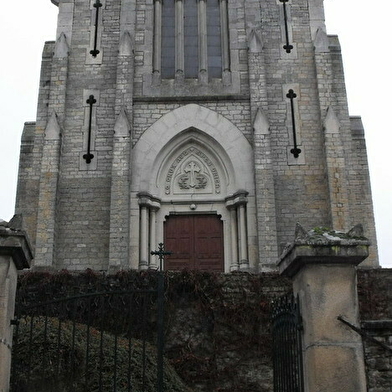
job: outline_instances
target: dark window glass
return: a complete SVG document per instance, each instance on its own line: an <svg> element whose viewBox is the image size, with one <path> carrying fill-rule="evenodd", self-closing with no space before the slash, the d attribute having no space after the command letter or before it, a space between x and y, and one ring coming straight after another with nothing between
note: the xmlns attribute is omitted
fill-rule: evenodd
<svg viewBox="0 0 392 392"><path fill-rule="evenodd" d="M198 52L198 7L197 0L185 0L184 9L184 68L185 78L197 78L199 69Z"/></svg>
<svg viewBox="0 0 392 392"><path fill-rule="evenodd" d="M208 67L209 77L217 78L221 78L222 74L222 61L221 38L220 13L219 0L207 0L207 39Z"/></svg>
<svg viewBox="0 0 392 392"><path fill-rule="evenodd" d="M175 78L175 51L177 50L182 52L184 56L184 73L186 78L197 78L199 71L199 47L198 4L198 0L163 0L162 12L161 55L161 74L162 78ZM222 78L222 49L221 40L220 7L219 0L206 0L207 22L207 47L208 73L210 78ZM175 1L182 1L183 9L184 13L183 30L184 44L183 48L176 47L176 32Z"/></svg>
<svg viewBox="0 0 392 392"><path fill-rule="evenodd" d="M175 0L164 0L162 10L162 33L161 54L162 52L161 61L161 72L162 78L174 78L175 70L175 8L174 6Z"/></svg>

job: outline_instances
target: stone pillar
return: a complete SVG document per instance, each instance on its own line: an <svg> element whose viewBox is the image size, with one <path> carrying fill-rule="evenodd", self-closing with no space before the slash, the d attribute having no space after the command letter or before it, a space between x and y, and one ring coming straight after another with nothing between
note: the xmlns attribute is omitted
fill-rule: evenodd
<svg viewBox="0 0 392 392"><path fill-rule="evenodd" d="M35 254L35 267L50 268L54 266L55 252L56 211L57 205L58 195L57 191L59 182L61 147L61 130L56 113L53 112L49 120L45 131L45 135L41 165L41 170L37 217L37 232Z"/></svg>
<svg viewBox="0 0 392 392"><path fill-rule="evenodd" d="M239 216L238 220L239 222L240 244L240 269L248 268L249 266L247 247L247 241L246 218L246 213L245 206L244 204L240 204L238 210L239 208Z"/></svg>
<svg viewBox="0 0 392 392"><path fill-rule="evenodd" d="M239 269L245 270L249 268L248 251L247 228L247 213L246 208L248 191L240 190L225 199L227 208L231 211L231 224L232 257L230 269L232 271Z"/></svg>
<svg viewBox="0 0 392 392"><path fill-rule="evenodd" d="M8 392L9 388L11 361L12 335L12 330L11 321L14 317L15 298L17 281L17 270L28 268L32 259L31 247L24 232L17 228L13 228L13 220L15 223L15 216L9 224L5 222L0 222L0 392Z"/></svg>
<svg viewBox="0 0 392 392"><path fill-rule="evenodd" d="M151 251L155 249L156 243L156 213L160 208L160 199L157 198L151 195L147 192L140 192L138 194L140 210L140 224L139 228L140 236L140 242L139 247L140 251L139 268L142 270L150 268L155 269L158 267L156 257L151 255Z"/></svg>
<svg viewBox="0 0 392 392"><path fill-rule="evenodd" d="M134 38L135 34L136 2L132 0L122 0L120 15L120 38L118 50L116 80L116 97L115 112L117 117L114 130L112 157L111 190L110 221L109 271L112 273L121 269L128 269L131 265L129 253L130 228L133 223L130 222L130 196L129 192L132 154L131 142L132 138L133 106L134 55Z"/></svg>
<svg viewBox="0 0 392 392"><path fill-rule="evenodd" d="M148 267L148 214L148 210L146 206L142 205L140 209L140 265L140 269L147 269Z"/></svg>
<svg viewBox="0 0 392 392"><path fill-rule="evenodd" d="M130 126L127 114L123 108L117 118L114 131L112 156L111 191L110 214L110 234L109 257L109 270L112 274L122 268L129 268L129 226L130 228L129 218L130 214L129 209L130 204L129 197L130 156L131 142Z"/></svg>
<svg viewBox="0 0 392 392"><path fill-rule="evenodd" d="M58 189L60 169L61 150L62 136L61 135L65 117L66 94L68 75L68 70L69 48L66 35L61 32L55 44L51 68L50 86L50 90L48 102L48 111L49 117L46 125L42 149L41 171L40 175L37 217L35 257L34 263L36 267L50 268L54 266L55 250L56 212L58 200Z"/></svg>
<svg viewBox="0 0 392 392"><path fill-rule="evenodd" d="M255 185L257 190L256 203L256 215L258 230L258 246L259 272L275 270L275 263L278 252L278 241L277 236L274 173L274 166L271 154L271 138L269 121L268 117L269 109L267 90L267 80L266 51L263 47L263 41L261 21L263 18L261 14L259 2L248 1L245 8L248 31L248 59L249 75L251 79L250 88L250 101L251 117L253 121L253 144L255 179Z"/></svg>
<svg viewBox="0 0 392 392"><path fill-rule="evenodd" d="M237 219L237 212L236 208L232 207L230 210L230 215L231 217L230 222L231 244L231 253L230 272L235 271L239 269L238 250L238 240Z"/></svg>
<svg viewBox="0 0 392 392"><path fill-rule="evenodd" d="M321 391L326 392L344 391L349 392L366 392L365 365L364 361L362 340L360 335L338 320L339 316L354 325L359 326L359 316L356 275L356 266L368 256L369 241L363 237L361 226L357 226L346 234L330 230L317 229L307 232L297 224L295 241L283 253L278 262L280 273L292 278L294 294L299 296L301 312L304 326L303 349L305 392Z"/></svg>
<svg viewBox="0 0 392 392"><path fill-rule="evenodd" d="M157 256L156 255L152 255L151 252L153 250L154 246L157 242L156 237L156 215L157 209L155 208L150 208L150 226L149 224L150 231L149 235L150 251L150 259L149 268L154 269L158 269L159 265Z"/></svg>
<svg viewBox="0 0 392 392"><path fill-rule="evenodd" d="M276 255L278 254L278 241L277 237L275 193L273 160L271 158L271 138L268 119L265 113L259 108L256 113L253 125L254 131L254 156L256 189L258 190L256 199L258 232L259 270L261 272L275 270Z"/></svg>

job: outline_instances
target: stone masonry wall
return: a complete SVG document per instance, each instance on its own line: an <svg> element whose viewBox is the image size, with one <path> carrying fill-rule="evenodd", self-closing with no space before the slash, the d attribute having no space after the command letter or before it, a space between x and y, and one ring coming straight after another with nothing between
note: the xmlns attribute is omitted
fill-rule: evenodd
<svg viewBox="0 0 392 392"><path fill-rule="evenodd" d="M275 205L277 213L277 242L281 246L290 241L295 223L299 221L308 228L322 225L331 226L329 199L329 190L325 180L326 173L324 144L320 111L318 102L313 53L313 43L309 27L308 1L301 1L291 6L291 16L296 22L292 33L295 49L292 54L286 54L282 48L282 34L283 28L282 9L274 0L264 2L256 1L229 3L229 14L231 49L232 56L240 60L232 66L240 71L240 97L233 95L233 101L226 101L223 96L218 103L211 102L211 96L207 93L205 97L196 96L187 100L209 107L224 115L236 125L252 143L252 123L257 109L261 103L260 98L253 99L257 92L254 86L249 84L255 82L255 75L249 75L248 39L252 30L260 31L260 37L263 46L258 61L265 64L265 79L266 89L263 107L266 112L270 127L270 156L273 161ZM138 97L143 95L142 75L151 71L151 53L152 35L148 27L152 20L152 2L139 2L140 29L145 26L145 31L137 35L136 48L138 55L136 62L135 99L137 103L134 108L134 140L137 140L144 130L162 115L178 107L179 103L167 103L168 96L154 97L157 103L139 102ZM294 88L298 96L298 130L303 152L300 165L294 164L288 151L292 146L292 138L288 103L285 97L289 88ZM263 151L255 151L255 160L262 160ZM258 232L262 232L267 222L259 221ZM242 109L243 105L249 105L249 113L244 113ZM344 97L344 90L340 90L340 94Z"/></svg>
<svg viewBox="0 0 392 392"><path fill-rule="evenodd" d="M367 234L375 243L374 224L364 142L351 128L348 112L340 50L335 38L326 43L323 53L315 55L314 23L319 23L321 31L326 28L310 11L319 3L315 0L300 0L288 4L289 36L293 49L291 53L284 52L284 27L282 3L275 0L244 0L228 2L231 79L230 87L216 81L193 89L194 81L185 80L182 87L163 79L161 87L151 85L153 52L153 0L103 0L98 41L100 53L95 59L90 54L95 11L92 1L68 0L60 3L60 16L56 43L46 43L43 56L36 126L27 123L22 141L16 212L24 215L26 227L33 244L39 243L36 265L50 264L57 269L68 267L79 271L91 267L97 270L106 270L112 265L127 267L130 263L127 248L138 224L127 227L128 217L117 225L115 217L122 213L130 218L130 205L128 197L118 198L118 188L123 192L130 188L128 171L123 179L116 175L117 160L128 162L122 154L132 154L131 148L154 122L170 111L188 103L195 103L220 113L234 124L244 135L252 147L255 170L259 264L271 266L283 245L290 241L297 221L307 228L319 226L330 227L343 216L341 229L346 230L358 222L367 222ZM59 151L58 174L54 194L44 198L52 187L46 179L49 157L43 157L45 143L45 130L54 112L57 116L61 137L56 145ZM339 153L327 155L324 121L329 106L333 108L339 123L339 137L332 140L329 146L339 145ZM297 159L290 153L293 143L290 103L286 95L290 88L297 94L294 104L298 144L302 151ZM88 166L82 157L86 153L89 106L86 101L90 94L97 100L92 112L92 164ZM114 131L119 114L129 126L117 147L114 143ZM255 136L254 124L258 112L265 120L264 134ZM344 190L334 176L345 175ZM370 264L377 261L374 251ZM109 261L109 247L111 254L116 260ZM121 246L121 253L114 249ZM125 244L118 241L124 237Z"/></svg>
<svg viewBox="0 0 392 392"><path fill-rule="evenodd" d="M389 350L368 339L364 339L365 361L366 359L368 386L369 392L388 392L392 390L392 269L362 270L358 271L358 290L359 294L362 328L367 334L389 347Z"/></svg>
<svg viewBox="0 0 392 392"><path fill-rule="evenodd" d="M37 217L39 190L40 174L43 143L43 136L48 118L48 104L51 85L50 75L54 48L54 42L47 42L44 47L42 56L39 93L38 98L37 118L35 123L26 123L22 134L18 178L17 193L15 211L16 214L23 214L24 224L34 250L36 238Z"/></svg>
<svg viewBox="0 0 392 392"><path fill-rule="evenodd" d="M229 120L240 129L250 143L252 139L252 132L249 109L249 101L239 101L237 100L233 102L222 101L210 101L202 100L201 105L215 111ZM164 103L158 103L136 102L134 106L134 142L136 142L146 129L165 114L183 105L179 103L174 103L170 104Z"/></svg>
<svg viewBox="0 0 392 392"><path fill-rule="evenodd" d="M73 28L69 57L68 83L62 142L61 169L58 190L57 213L57 241L55 247L55 266L60 269L64 266L77 270L83 270L91 265L98 270L107 269L108 265L109 249L111 164L112 160L111 156L115 121L115 89L119 38L120 2L116 0L105 0L104 7L103 27L100 50L102 57L101 61L95 61L89 53L92 48L90 41L94 12L90 1L76 1L74 5ZM94 107L92 148L94 156L92 168L85 165L82 155L86 153L86 138L89 109L86 100L91 93L97 101Z"/></svg>
<svg viewBox="0 0 392 392"><path fill-rule="evenodd" d="M196 391L211 391L219 385L221 391L267 392L272 390L272 372L270 330L270 302L291 290L291 281L273 273L256 275L244 273L237 273L218 275L186 271L166 275L166 354L186 384ZM18 296L20 300L44 301L50 298L64 297L85 291L116 290L141 285L156 285L156 276L154 272L121 272L115 275L98 274L88 270L82 273L73 275L66 271L57 274L39 273L26 273L20 276ZM358 270L358 287L362 328L368 334L392 348L392 270L388 269ZM392 352L364 338L364 343L368 388L369 392L390 392L392 385ZM384 320L384 328L371 329L370 323Z"/></svg>

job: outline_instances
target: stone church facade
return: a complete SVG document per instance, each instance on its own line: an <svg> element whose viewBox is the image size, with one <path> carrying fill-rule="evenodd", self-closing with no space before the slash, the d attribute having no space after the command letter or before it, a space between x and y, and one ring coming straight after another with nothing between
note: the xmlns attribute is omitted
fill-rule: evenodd
<svg viewBox="0 0 392 392"><path fill-rule="evenodd" d="M284 245L291 241L296 222L307 228L326 227L346 231L358 223L363 223L366 237L374 244L365 266L378 266L374 221L364 134L360 117L349 117L340 48L337 37L326 35L322 0L51 0L59 9L56 41L46 43L43 52L37 120L26 124L22 135L16 213L22 213L25 226L35 250L34 267L79 270L89 268L106 271L158 268L158 259L150 254L161 241L174 254L165 261L168 269L192 268L228 272L237 270L266 271L275 268L275 262Z"/></svg>

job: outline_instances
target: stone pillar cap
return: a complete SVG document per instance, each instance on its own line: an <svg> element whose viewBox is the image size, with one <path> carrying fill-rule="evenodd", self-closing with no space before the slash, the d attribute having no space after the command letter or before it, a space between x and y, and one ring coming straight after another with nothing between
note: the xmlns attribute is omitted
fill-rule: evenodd
<svg viewBox="0 0 392 392"><path fill-rule="evenodd" d="M17 269L20 270L30 267L30 263L33 257L32 249L26 233L22 228L22 219L21 215L14 215L10 222L0 220L0 256L11 256Z"/></svg>
<svg viewBox="0 0 392 392"><path fill-rule="evenodd" d="M321 227L307 231L297 222L294 242L287 245L277 261L280 273L287 276L292 277L307 264L317 264L328 265L332 264L349 265L357 265L367 258L369 254L368 248L371 242L363 236L363 229L362 225L356 225L351 230L346 233L333 230Z"/></svg>

